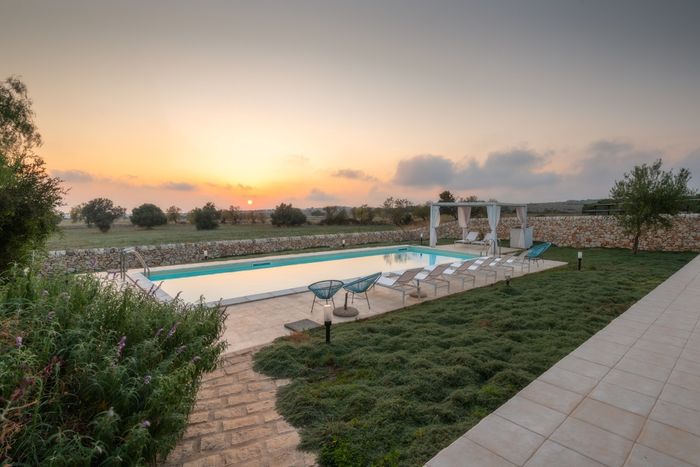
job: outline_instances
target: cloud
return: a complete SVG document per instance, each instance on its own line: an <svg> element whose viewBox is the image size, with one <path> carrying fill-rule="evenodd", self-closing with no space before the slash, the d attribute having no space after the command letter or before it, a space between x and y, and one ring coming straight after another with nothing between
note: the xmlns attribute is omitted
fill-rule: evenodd
<svg viewBox="0 0 700 467"><path fill-rule="evenodd" d="M160 184L160 188L177 191L194 191L197 189L196 185L190 183L184 182L175 182L171 181Z"/></svg>
<svg viewBox="0 0 700 467"><path fill-rule="evenodd" d="M81 183L90 182L96 179L92 174L81 170L77 170L69 169L67 170L56 170L52 171L53 175L61 179L66 182Z"/></svg>
<svg viewBox="0 0 700 467"><path fill-rule="evenodd" d="M349 169L341 169L332 174L332 176L336 177L349 179L353 180L372 181L379 181L376 177L368 174L361 170Z"/></svg>
<svg viewBox="0 0 700 467"><path fill-rule="evenodd" d="M417 187L448 186L458 189L476 189L501 187L514 188L532 188L559 183L561 177L557 173L540 170L548 160L534 151L524 149L515 149L507 151L490 153L484 163L480 164L474 159L469 159L465 165L460 165L451 160L439 155L421 155L400 161L393 181L400 185Z"/></svg>
<svg viewBox="0 0 700 467"><path fill-rule="evenodd" d="M317 188L313 188L310 192L306 199L311 201L328 202L337 200L337 197L331 194L325 192Z"/></svg>
<svg viewBox="0 0 700 467"><path fill-rule="evenodd" d="M451 160L439 155L424 154L415 156L411 158L399 161L394 179L394 182L400 185L424 187L448 184L454 178L456 170L455 163Z"/></svg>

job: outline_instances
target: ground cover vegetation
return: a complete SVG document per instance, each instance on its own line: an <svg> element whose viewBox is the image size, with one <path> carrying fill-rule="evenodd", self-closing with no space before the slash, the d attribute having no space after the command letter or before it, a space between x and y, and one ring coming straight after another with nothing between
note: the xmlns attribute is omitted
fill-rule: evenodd
<svg viewBox="0 0 700 467"><path fill-rule="evenodd" d="M546 255L547 259L569 261L568 266L511 280L511 287L502 283L435 300L364 321L333 326L333 344L323 345L323 330L279 340L256 355L256 369L268 375L292 379L291 384L279 389L277 408L286 419L301 430L301 448L318 452L322 466L421 465L467 430L638 300L693 257L693 253L641 252L632 256L628 250L585 249L582 272L575 269L576 249L552 248Z"/></svg>

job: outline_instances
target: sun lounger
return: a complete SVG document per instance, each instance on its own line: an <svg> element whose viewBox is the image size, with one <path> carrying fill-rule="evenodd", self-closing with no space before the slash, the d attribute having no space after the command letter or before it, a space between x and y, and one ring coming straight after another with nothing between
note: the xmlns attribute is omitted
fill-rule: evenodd
<svg viewBox="0 0 700 467"><path fill-rule="evenodd" d="M471 231L466 234L463 239L455 241L455 244L473 244L477 239L479 235L479 233L475 231Z"/></svg>
<svg viewBox="0 0 700 467"><path fill-rule="evenodd" d="M415 269L410 269L400 274L382 274L378 279L376 283L378 285L393 290L395 290L402 293L402 299L404 305L405 303L405 296L407 292L413 291L417 290L417 285L412 283L416 276L423 271L423 268L413 268Z"/></svg>
<svg viewBox="0 0 700 467"><path fill-rule="evenodd" d="M417 288L419 289L421 284L423 285L427 284L432 286L434 290L434 295L437 296L437 290L442 287L447 287L447 293L449 293L450 284L449 280L442 278L443 273L451 266L448 262L425 270L417 275L416 275L415 279L417 283Z"/></svg>

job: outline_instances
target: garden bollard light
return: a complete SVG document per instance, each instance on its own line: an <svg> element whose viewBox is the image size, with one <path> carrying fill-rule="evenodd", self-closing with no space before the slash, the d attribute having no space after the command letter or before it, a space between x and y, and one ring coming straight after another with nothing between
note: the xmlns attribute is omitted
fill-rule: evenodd
<svg viewBox="0 0 700 467"><path fill-rule="evenodd" d="M332 313L331 304L325 304L324 307L324 323L326 332L325 336L327 345L331 342L331 335Z"/></svg>
<svg viewBox="0 0 700 467"><path fill-rule="evenodd" d="M208 250L205 249L203 252L204 259L207 260L208 258Z"/></svg>
<svg viewBox="0 0 700 467"><path fill-rule="evenodd" d="M582 255L583 255L582 251L579 251L577 255L578 261L578 269L580 272L582 265Z"/></svg>

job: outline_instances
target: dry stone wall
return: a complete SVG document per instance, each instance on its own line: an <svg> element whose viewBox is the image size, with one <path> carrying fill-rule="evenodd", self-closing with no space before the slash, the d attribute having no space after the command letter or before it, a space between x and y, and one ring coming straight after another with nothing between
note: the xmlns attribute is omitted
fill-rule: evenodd
<svg viewBox="0 0 700 467"><path fill-rule="evenodd" d="M418 240L422 232L427 243L428 229L411 229L390 231L306 236L191 243L167 244L136 247L151 267L203 261L205 249L211 259L254 254L264 254L290 250L300 250L325 247L341 248L344 239L347 245L402 242ZM624 234L612 216L562 216L558 217L531 217L528 222L533 228L534 239L538 241L548 241L560 246L581 248L594 247L613 247L632 248L632 238ZM700 251L700 215L684 215L675 218L671 229L647 232L640 241L640 248L644 250L677 251ZM51 251L44 264L47 271L90 272L118 269L120 248ZM461 230L454 221L438 226L438 238L457 238L461 236ZM509 238L509 228L519 226L516 217L503 217L498 230L499 238ZM486 233L489 229L487 219L471 219L469 229ZM139 264L133 255L128 255L128 268L139 268Z"/></svg>

